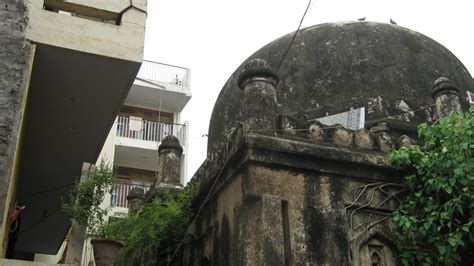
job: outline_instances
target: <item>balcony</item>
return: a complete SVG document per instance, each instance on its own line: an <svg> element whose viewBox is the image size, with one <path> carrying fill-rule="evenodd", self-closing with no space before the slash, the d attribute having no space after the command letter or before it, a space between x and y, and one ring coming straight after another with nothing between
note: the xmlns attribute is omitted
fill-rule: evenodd
<svg viewBox="0 0 474 266"><path fill-rule="evenodd" d="M186 133L186 125L181 124L167 123L160 122L156 121L143 119L139 120L135 120L131 122L129 117L121 116L117 116L117 129L116 136L118 137L129 138L139 140L155 142L161 142L164 137L168 135L174 135L180 141L181 145L185 145Z"/></svg>
<svg viewBox="0 0 474 266"><path fill-rule="evenodd" d="M148 60L143 60L140 70L137 76L138 78L162 83L167 85L170 84L174 86L183 87L190 87L190 69L172 65L150 61Z"/></svg>
<svg viewBox="0 0 474 266"><path fill-rule="evenodd" d="M127 197L132 188L138 187L143 189L145 193L149 190L152 183L142 182L139 184L129 183L117 181L113 186L111 194L111 207L115 207L128 208L128 204Z"/></svg>
<svg viewBox="0 0 474 266"><path fill-rule="evenodd" d="M138 117L122 115L117 115L116 128L111 134L115 134L113 150L114 164L124 167L153 171L157 171L159 158L158 153L158 148L165 136L172 135L177 137L183 148L182 163L185 164L185 157L187 153L187 145L186 141L187 137L188 124L179 124L160 122L155 120ZM184 177L185 172L181 173Z"/></svg>
<svg viewBox="0 0 474 266"><path fill-rule="evenodd" d="M141 106L145 108L153 109L161 105L159 109L180 113L191 97L190 86L190 77L191 73L190 69L151 61L144 60L127 98L125 102L127 105Z"/></svg>

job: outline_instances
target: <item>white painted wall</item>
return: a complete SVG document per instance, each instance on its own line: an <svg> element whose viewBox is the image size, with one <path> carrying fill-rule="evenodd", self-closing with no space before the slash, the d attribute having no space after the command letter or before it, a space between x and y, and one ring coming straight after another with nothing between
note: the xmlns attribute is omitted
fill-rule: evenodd
<svg viewBox="0 0 474 266"><path fill-rule="evenodd" d="M183 144L181 144L183 148L183 154L181 168L181 182L183 185L187 185L185 184L190 180L187 180L188 160L188 152L189 144L188 142L190 129L189 126L190 126L188 121L185 121L186 132L185 137L185 143Z"/></svg>
<svg viewBox="0 0 474 266"><path fill-rule="evenodd" d="M35 262L40 262L56 264L61 258L65 249L65 243L67 242L63 242L57 254L53 255L43 254L38 254L40 253L35 254L34 259ZM4 264L7 265L11 265L9 264ZM1 262L0 265L2 265Z"/></svg>
<svg viewBox="0 0 474 266"><path fill-rule="evenodd" d="M117 124L117 119L115 119L114 123L109 133L96 163L96 165L98 165L103 161L109 165L110 167L114 167L115 144L115 143ZM104 210L110 207L111 198L111 194L107 194L104 199L103 204L102 202L101 206Z"/></svg>
<svg viewBox="0 0 474 266"><path fill-rule="evenodd" d="M97 160L96 165L101 164L99 163L103 160L111 166L113 166L115 151L115 142L117 126L117 118L116 118L113 124L101 151Z"/></svg>

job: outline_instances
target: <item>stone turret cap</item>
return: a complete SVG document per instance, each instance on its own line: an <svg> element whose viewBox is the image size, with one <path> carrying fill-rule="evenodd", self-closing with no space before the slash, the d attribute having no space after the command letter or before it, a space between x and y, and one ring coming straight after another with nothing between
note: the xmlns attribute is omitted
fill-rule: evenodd
<svg viewBox="0 0 474 266"><path fill-rule="evenodd" d="M254 58L248 62L244 69L241 73L238 78L238 85L242 90L250 79L254 77L259 77L266 78L276 87L279 81L277 74L272 70L270 66L265 60L258 58Z"/></svg>
<svg viewBox="0 0 474 266"><path fill-rule="evenodd" d="M160 154L162 150L167 149L173 149L179 151L181 154L183 151L183 149L179 142L178 138L172 135L167 135L169 136L164 137L161 144L158 149L158 151Z"/></svg>
<svg viewBox="0 0 474 266"><path fill-rule="evenodd" d="M144 190L142 188L138 187L133 187L135 188L132 188L127 196L127 200L137 199L143 199L145 195Z"/></svg>
<svg viewBox="0 0 474 266"><path fill-rule="evenodd" d="M444 92L459 93L459 91L458 89L450 79L446 77L440 77L434 81L432 96L434 98L436 98L438 94Z"/></svg>

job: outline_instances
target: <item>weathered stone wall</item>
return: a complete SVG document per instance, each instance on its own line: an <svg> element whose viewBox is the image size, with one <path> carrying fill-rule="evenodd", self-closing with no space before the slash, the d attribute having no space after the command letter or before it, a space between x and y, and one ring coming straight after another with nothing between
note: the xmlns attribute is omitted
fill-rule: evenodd
<svg viewBox="0 0 474 266"><path fill-rule="evenodd" d="M182 265L204 265L211 262L215 265L229 265L239 260L237 251L243 243L239 243L236 237L239 224L237 221L242 219L243 215L240 211L243 201L242 181L243 175L238 173L234 178L232 183L225 187L210 203L209 208L204 208L202 213L197 220L194 230L195 232L188 243L183 258Z"/></svg>
<svg viewBox="0 0 474 266"><path fill-rule="evenodd" d="M24 37L24 31L27 21L27 11L23 0L7 0L2 2L0 9L0 179L0 219L1 224L3 221L3 213L8 206L5 206L9 187L14 155L16 150L16 146L20 124L20 118L26 80L28 75L29 63L31 52L31 45Z"/></svg>
<svg viewBox="0 0 474 266"><path fill-rule="evenodd" d="M359 153L364 148L350 148L334 144L323 146L311 144L307 141L299 141L261 136L246 136L240 150L232 155L228 165L224 165L214 190L213 195L193 226L192 235L182 251L182 258L174 262L182 265L362 265L370 259L373 252L378 251L391 266L396 252L394 245L396 238L388 215L397 207L396 195L400 195L400 179L388 163L383 152L379 151L374 147L372 152Z"/></svg>

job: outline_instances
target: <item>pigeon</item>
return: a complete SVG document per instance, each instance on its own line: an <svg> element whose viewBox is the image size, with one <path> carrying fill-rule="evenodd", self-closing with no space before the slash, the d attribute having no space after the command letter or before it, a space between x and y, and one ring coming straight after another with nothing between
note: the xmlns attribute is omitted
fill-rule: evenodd
<svg viewBox="0 0 474 266"><path fill-rule="evenodd" d="M359 18L358 21L365 21L366 17L362 17L364 18Z"/></svg>
<svg viewBox="0 0 474 266"><path fill-rule="evenodd" d="M390 19L390 23L394 25L398 25L397 24L391 17Z"/></svg>

